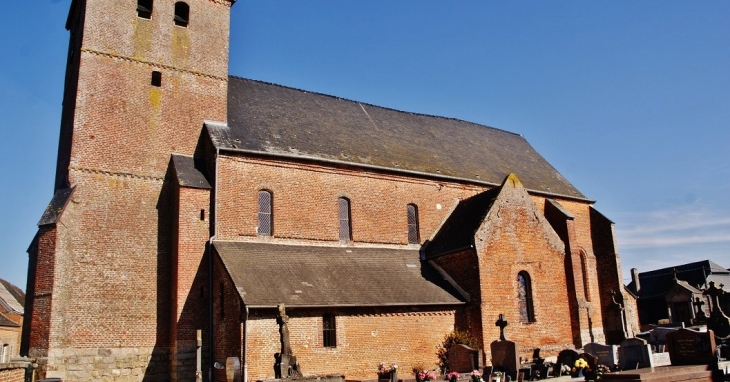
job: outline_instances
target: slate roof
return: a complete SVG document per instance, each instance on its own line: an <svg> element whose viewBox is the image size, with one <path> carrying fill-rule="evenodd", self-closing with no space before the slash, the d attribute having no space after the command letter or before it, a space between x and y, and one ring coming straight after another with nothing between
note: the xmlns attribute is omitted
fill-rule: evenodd
<svg viewBox="0 0 730 382"><path fill-rule="evenodd" d="M710 281L714 281L719 285L721 283L725 284L725 290L730 290L730 271L709 260L702 261L664 268L652 271L639 273L640 290L636 291L635 283L632 281L626 286L629 290L640 298L649 298L653 297L664 296L667 292L674 284L674 268L677 272L677 279L683 281L690 287L696 290L698 285L704 287L705 283Z"/></svg>
<svg viewBox="0 0 730 382"><path fill-rule="evenodd" d="M54 194L51 201L44 212L38 224L40 226L51 224L55 224L57 220L60 216L67 203L71 196L73 192L74 188L58 189Z"/></svg>
<svg viewBox="0 0 730 382"><path fill-rule="evenodd" d="M228 86L228 128L215 127L207 129L214 144L220 149L341 163L375 168L467 180L472 182L499 185L509 173L515 173L529 190L581 199L586 198L543 158L522 136L502 130L456 119L404 112L326 95L230 76Z"/></svg>
<svg viewBox="0 0 730 382"><path fill-rule="evenodd" d="M236 287L244 303L251 308L274 307L281 303L291 306L308 307L453 305L465 303L458 298L458 294L434 269L421 263L418 250L360 247L338 247L285 245L264 243L215 241L214 247Z"/></svg>
<svg viewBox="0 0 730 382"><path fill-rule="evenodd" d="M25 293L18 287L3 279L0 279L0 303L10 311L21 314L24 312L25 297Z"/></svg>
<svg viewBox="0 0 730 382"><path fill-rule="evenodd" d="M431 258L469 248L473 248L474 235L489 211L493 201L498 195L502 187L497 187L460 201L456 207L431 241L426 248L426 258Z"/></svg>
<svg viewBox="0 0 730 382"><path fill-rule="evenodd" d="M180 186L204 189L212 189L207 179L204 161L188 156L173 154L171 158L177 179Z"/></svg>

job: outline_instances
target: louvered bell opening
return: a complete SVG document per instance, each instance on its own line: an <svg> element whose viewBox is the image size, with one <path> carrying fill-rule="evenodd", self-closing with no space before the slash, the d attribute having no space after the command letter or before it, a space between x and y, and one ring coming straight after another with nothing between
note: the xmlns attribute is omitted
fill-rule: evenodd
<svg viewBox="0 0 730 382"><path fill-rule="evenodd" d="M183 27L187 27L189 22L189 7L187 3L181 2L177 2L175 5L175 10L174 21L175 25Z"/></svg>
<svg viewBox="0 0 730 382"><path fill-rule="evenodd" d="M343 241L347 241L351 239L350 224L350 204L348 200L344 198L338 199L339 217L339 239Z"/></svg>
<svg viewBox="0 0 730 382"><path fill-rule="evenodd" d="M258 234L261 236L271 236L273 228L272 219L272 200L271 193L267 191L260 191L259 193L258 202L259 206L258 221L259 225L258 230Z"/></svg>
<svg viewBox="0 0 730 382"><path fill-rule="evenodd" d="M408 244L417 244L420 242L419 237L417 210L415 205L410 205L410 203L407 207L408 234Z"/></svg>
<svg viewBox="0 0 730 382"><path fill-rule="evenodd" d="M149 19L151 18L152 10L152 0L139 0L137 5L137 9L138 17L142 18Z"/></svg>

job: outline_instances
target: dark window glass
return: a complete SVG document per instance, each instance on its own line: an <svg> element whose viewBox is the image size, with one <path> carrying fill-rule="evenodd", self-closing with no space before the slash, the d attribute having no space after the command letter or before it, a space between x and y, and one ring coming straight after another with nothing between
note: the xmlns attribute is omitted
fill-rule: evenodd
<svg viewBox="0 0 730 382"><path fill-rule="evenodd" d="M260 190L258 196L258 236L271 236L273 231L272 216L272 196L271 192L264 190Z"/></svg>
<svg viewBox="0 0 730 382"><path fill-rule="evenodd" d="M530 275L525 271L521 271L517 276L519 290L518 291L519 300L520 318L521 322L535 322L534 314L532 294Z"/></svg>
<svg viewBox="0 0 730 382"><path fill-rule="evenodd" d="M328 314L323 316L323 347L336 347L336 328L335 315Z"/></svg>
<svg viewBox="0 0 730 382"><path fill-rule="evenodd" d="M138 0L137 5L137 9L138 17L148 19L152 18L151 17L153 6L153 0Z"/></svg>
<svg viewBox="0 0 730 382"><path fill-rule="evenodd" d="M419 237L419 229L418 214L417 207L413 204L408 204L407 207L408 236L408 244L417 244L420 242Z"/></svg>
<svg viewBox="0 0 730 382"><path fill-rule="evenodd" d="M161 72L157 71L153 71L151 77L151 85L153 86L160 87L161 85Z"/></svg>
<svg viewBox="0 0 730 382"><path fill-rule="evenodd" d="M184 2L176 2L175 5L175 10L174 21L175 25L183 27L187 27L189 22L189 5Z"/></svg>
<svg viewBox="0 0 730 382"><path fill-rule="evenodd" d="M347 241L351 240L351 223L350 219L351 215L350 210L350 201L345 198L339 198L338 201L339 230L339 239L342 241Z"/></svg>

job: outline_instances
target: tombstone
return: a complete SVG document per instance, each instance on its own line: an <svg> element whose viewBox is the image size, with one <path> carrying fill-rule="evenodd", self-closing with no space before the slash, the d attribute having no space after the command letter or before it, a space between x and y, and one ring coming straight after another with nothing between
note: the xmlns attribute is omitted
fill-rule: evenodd
<svg viewBox="0 0 730 382"><path fill-rule="evenodd" d="M667 334L667 344L670 360L672 365L707 365L717 363L714 333L710 330L707 332L700 332L689 329L681 329L675 332Z"/></svg>
<svg viewBox="0 0 730 382"><path fill-rule="evenodd" d="M226 360L226 366L225 366L227 382L241 382L241 367L240 362L238 357L228 357Z"/></svg>
<svg viewBox="0 0 730 382"><path fill-rule="evenodd" d="M553 369L553 375L557 377L561 375L561 369L563 365L568 365L571 369L575 365L575 361L579 358L579 354L575 350L567 349L562 351L558 354L556 362Z"/></svg>
<svg viewBox="0 0 730 382"><path fill-rule="evenodd" d="M619 366L621 370L631 370L641 368L654 367L650 347L646 341L638 338L629 338L621 342L619 346Z"/></svg>
<svg viewBox="0 0 730 382"><path fill-rule="evenodd" d="M730 318L728 318L720 308L720 298L726 293L722 288L722 283L721 288L717 288L712 280L708 288L703 291L703 295L709 296L711 304L710 316L707 320L707 327L714 332L717 337L724 339L730 337Z"/></svg>
<svg viewBox="0 0 730 382"><path fill-rule="evenodd" d="M592 355L598 358L598 363L609 367L613 367L618 365L617 346L613 345L605 345L597 343L590 343L583 346L584 352Z"/></svg>
<svg viewBox="0 0 730 382"><path fill-rule="evenodd" d="M514 379L516 379L520 364L518 356L519 352L517 344L514 342L506 340L504 334L504 330L508 323L507 321L503 319L503 315L501 313L498 320L494 324L500 328L500 340L494 341L490 344L491 355L492 359L492 365L495 370L504 371Z"/></svg>
<svg viewBox="0 0 730 382"><path fill-rule="evenodd" d="M455 371L461 373L466 373L480 369L479 360L479 351L477 350L462 344L454 344L449 350L447 355L449 371Z"/></svg>
<svg viewBox="0 0 730 382"><path fill-rule="evenodd" d="M277 322L279 325L281 348L281 353L276 353L275 374L277 379L283 379L293 377L302 377L301 369L293 352L290 345L288 323L288 317L286 313L284 304L279 304L278 309Z"/></svg>

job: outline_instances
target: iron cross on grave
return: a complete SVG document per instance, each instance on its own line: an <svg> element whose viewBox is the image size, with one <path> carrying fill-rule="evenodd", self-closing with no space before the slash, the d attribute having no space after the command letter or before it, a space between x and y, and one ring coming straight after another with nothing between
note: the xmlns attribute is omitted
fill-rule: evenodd
<svg viewBox="0 0 730 382"><path fill-rule="evenodd" d="M503 319L503 314L499 314L499 319L495 322L495 326L498 326L500 329L500 341L504 341L506 340L504 334L504 328L508 325L507 321Z"/></svg>

